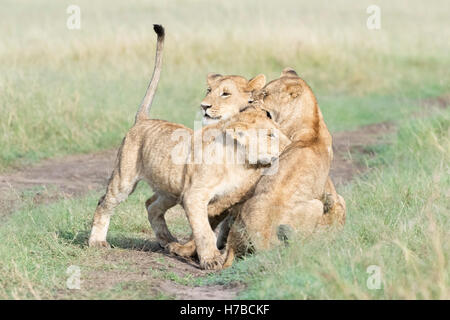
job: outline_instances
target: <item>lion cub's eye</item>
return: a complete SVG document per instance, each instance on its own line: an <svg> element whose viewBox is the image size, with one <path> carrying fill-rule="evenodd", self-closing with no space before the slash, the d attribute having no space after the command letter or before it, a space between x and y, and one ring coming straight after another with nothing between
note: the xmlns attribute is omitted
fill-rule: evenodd
<svg viewBox="0 0 450 320"><path fill-rule="evenodd" d="M206 92L208 95L211 91L211 89L209 86L206 90Z"/></svg>
<svg viewBox="0 0 450 320"><path fill-rule="evenodd" d="M223 92L221 95L221 97L229 97L231 94L227 92Z"/></svg>

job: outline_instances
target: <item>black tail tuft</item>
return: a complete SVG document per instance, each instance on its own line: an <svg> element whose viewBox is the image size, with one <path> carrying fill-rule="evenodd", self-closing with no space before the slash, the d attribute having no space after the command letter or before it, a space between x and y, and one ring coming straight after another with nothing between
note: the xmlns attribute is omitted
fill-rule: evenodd
<svg viewBox="0 0 450 320"><path fill-rule="evenodd" d="M164 36L165 33L164 28L163 26L158 24L157 24L152 25L154 26L154 30L157 34L159 38L160 37Z"/></svg>

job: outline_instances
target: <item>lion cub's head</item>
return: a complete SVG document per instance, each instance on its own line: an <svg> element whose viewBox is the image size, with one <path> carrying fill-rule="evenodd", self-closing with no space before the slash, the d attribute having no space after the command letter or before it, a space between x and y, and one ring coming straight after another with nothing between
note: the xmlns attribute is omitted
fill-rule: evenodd
<svg viewBox="0 0 450 320"><path fill-rule="evenodd" d="M262 73L250 80L248 80L240 76L225 76L210 73L207 77L207 94L201 103L201 105L203 116L203 125L207 125L215 123L219 121L228 119L239 112L243 108L247 105L251 97L251 92L259 90L265 85L266 79Z"/></svg>
<svg viewBox="0 0 450 320"><path fill-rule="evenodd" d="M248 107L224 123L224 128L238 144L246 150L246 159L249 163L267 165L276 160L282 152L291 142L279 129L278 125L272 120L270 113L263 109L255 107Z"/></svg>
<svg viewBox="0 0 450 320"><path fill-rule="evenodd" d="M260 107L271 111L277 109L277 106L291 103L298 97L304 93L304 91L309 89L305 82L301 79L293 69L289 68L285 68L278 79L273 80L259 90L253 91L249 101L251 106ZM276 118L277 114L271 114Z"/></svg>

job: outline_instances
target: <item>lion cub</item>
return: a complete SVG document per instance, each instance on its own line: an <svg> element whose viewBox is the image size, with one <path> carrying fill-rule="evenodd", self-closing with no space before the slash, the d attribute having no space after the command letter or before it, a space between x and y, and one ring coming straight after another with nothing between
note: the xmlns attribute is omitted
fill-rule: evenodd
<svg viewBox="0 0 450 320"><path fill-rule="evenodd" d="M155 192L156 198L149 210L149 219L159 241L163 244L177 240L168 231L164 218L165 211L179 202L183 205L192 229L201 267L205 269L213 269L220 268L223 262L222 257L216 246L216 238L208 220L208 215L213 215L221 212L247 195L267 168L290 142L281 132L266 111L260 108L251 108L223 122L208 126L195 132L184 126L160 120L152 120L147 117L159 80L162 61L164 29L156 24L154 28L158 36L155 68L152 78L141 106L136 115L135 124L127 133L119 149L114 169L108 184L106 194L100 198L94 217L89 243L90 246L109 246L105 239L113 209L131 194L140 180L145 180ZM251 151L252 133L258 130L257 152ZM180 137L188 138L192 143L179 142ZM223 197L227 202L216 200ZM201 141L199 147L194 141Z"/></svg>

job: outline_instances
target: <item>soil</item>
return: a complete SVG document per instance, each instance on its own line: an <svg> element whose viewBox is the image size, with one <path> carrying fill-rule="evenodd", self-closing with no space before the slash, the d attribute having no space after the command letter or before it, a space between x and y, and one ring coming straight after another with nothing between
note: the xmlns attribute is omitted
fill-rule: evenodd
<svg viewBox="0 0 450 320"><path fill-rule="evenodd" d="M25 168L6 174L0 175L0 212L7 213L12 211L21 200L22 192L37 188L33 200L37 203L45 203L53 201L59 197L80 196L90 191L104 188L111 173L116 155L116 149L84 155L75 155L59 158L46 160L37 165ZM330 174L334 182L338 185L350 181L354 175L364 172L366 168L360 163L352 158L352 154L365 152L366 147L378 143L387 134L393 132L394 126L388 123L379 123L362 127L357 130L340 132L333 134L333 142L334 158Z"/></svg>
<svg viewBox="0 0 450 320"><path fill-rule="evenodd" d="M33 201L37 204L48 203L56 200L62 197L80 196L92 190L97 190L105 187L108 179L113 167L115 156L117 152L115 149L96 153L83 155L72 155L67 157L44 160L39 164L34 166L23 168L7 174L0 175L0 216L6 214L15 210L26 195L23 191L30 191L33 195Z"/></svg>
<svg viewBox="0 0 450 320"><path fill-rule="evenodd" d="M25 168L6 174L0 175L0 215L5 215L17 209L27 192L31 193L33 201L39 204L52 202L62 197L76 197L84 194L91 190L97 190L105 187L114 163L116 149L102 152L84 155L75 155L57 159L51 159L44 161L37 165ZM99 270L88 274L83 281L84 289L96 291L107 290L120 283L131 282L147 283L151 291L150 295L161 293L165 296L171 296L177 299L233 299L243 288L242 284L203 286L195 287L183 285L174 281L156 277L151 271L152 269L175 273L180 277L204 277L208 272L200 269L196 262L177 258L164 253L156 243L149 241L147 246L139 248L133 247L116 248L108 251L103 255L113 263L117 261L128 261L132 267L118 270ZM367 152L367 146L379 143L388 134L394 132L394 125L386 123L380 123L363 127L353 131L340 132L333 135L334 160L331 171L332 180L338 185L347 183L356 175L363 173L367 168L356 159L355 155ZM163 256L164 265L160 261Z"/></svg>
<svg viewBox="0 0 450 320"><path fill-rule="evenodd" d="M424 99L420 101L421 106L425 108L425 109L434 108L445 109L449 107L450 105L450 93L446 93L437 97L435 97Z"/></svg>
<svg viewBox="0 0 450 320"><path fill-rule="evenodd" d="M236 283L225 285L209 285L193 287L181 284L167 279L163 276L158 276L158 274L163 275L168 273L176 275L178 279L203 277L212 271L201 270L196 262L173 256L164 253L155 242L155 247L147 251L123 249L106 250L103 263L109 263L113 264L119 261L127 261L131 266L120 270L101 270L91 272L85 276L81 285L83 290L87 292L109 290L120 284L127 284L131 286L139 282L139 287L143 287L151 291L147 293L151 296L157 296L161 294L179 300L230 300L236 297L239 292L245 287L241 283ZM164 259L160 259L163 255Z"/></svg>
<svg viewBox="0 0 450 320"><path fill-rule="evenodd" d="M358 160L356 156L360 154L373 155L369 148L371 146L384 142L389 135L395 132L395 126L391 123L377 123L362 127L353 131L344 131L333 134L333 151L334 157L330 173L333 182L338 186L349 182L355 175L359 175L365 172L368 168Z"/></svg>

